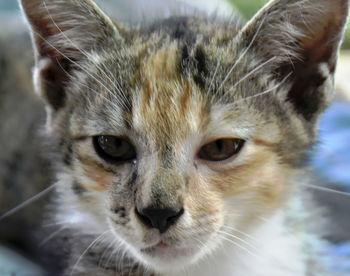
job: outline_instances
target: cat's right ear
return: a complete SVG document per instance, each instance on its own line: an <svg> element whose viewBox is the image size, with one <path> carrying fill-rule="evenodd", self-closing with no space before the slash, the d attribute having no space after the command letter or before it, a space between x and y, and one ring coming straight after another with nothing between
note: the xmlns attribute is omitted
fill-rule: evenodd
<svg viewBox="0 0 350 276"><path fill-rule="evenodd" d="M66 98L66 92L65 87L69 81L69 77L73 70L85 70L80 64L89 57L90 52L98 52L108 40L116 44L124 42L115 25L91 0L20 0L21 7L30 27L35 53L35 61L34 82L36 91L45 99L54 110L58 110L64 105Z"/></svg>

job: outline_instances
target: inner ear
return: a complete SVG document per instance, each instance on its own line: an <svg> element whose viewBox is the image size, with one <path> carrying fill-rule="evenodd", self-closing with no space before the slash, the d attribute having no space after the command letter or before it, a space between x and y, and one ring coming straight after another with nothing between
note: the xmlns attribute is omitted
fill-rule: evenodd
<svg viewBox="0 0 350 276"><path fill-rule="evenodd" d="M67 94L66 86L74 70L81 70L85 71L81 64L89 59L89 54L93 51L98 53L102 49L106 50L107 45L116 45L120 47L124 43L115 25L108 16L103 13L91 0L81 0L21 0L21 6L30 27L35 53L36 62L34 79L36 91L43 97L55 111L62 107L67 99Z"/></svg>
<svg viewBox="0 0 350 276"><path fill-rule="evenodd" d="M268 3L246 26L241 32L241 36L245 42L252 45L251 50L260 58L267 60L274 58L274 63L272 67L279 80L287 79L289 90L285 98L286 102L291 103L295 111L309 121L317 117L329 104L334 93L333 82L339 46L342 39L348 11L348 0L316 0L300 1L276 0Z"/></svg>
<svg viewBox="0 0 350 276"><path fill-rule="evenodd" d="M40 89L43 93L43 97L47 100L50 105L56 111L64 105L66 97L66 93L64 88L69 80L70 63L71 62L64 58L49 59L51 58L46 58L40 60L37 65L36 69L35 82L40 85Z"/></svg>
<svg viewBox="0 0 350 276"><path fill-rule="evenodd" d="M325 109L328 105L333 93L333 75L329 71L327 64L309 64L307 60L303 62L297 63L290 65L281 66L277 71L281 79L287 74L290 74L289 78L291 85L286 98L286 101L292 103L296 112L304 117L307 121L311 121L314 117Z"/></svg>
<svg viewBox="0 0 350 276"><path fill-rule="evenodd" d="M282 76L292 72L291 76L292 84L287 96L286 100L292 103L296 111L309 121L311 120L328 106L333 94L333 82L337 59L338 49L342 35L343 25L332 17L324 19L321 23L309 28L309 32L297 41L296 54L297 58L292 59L292 62L281 66L279 70Z"/></svg>

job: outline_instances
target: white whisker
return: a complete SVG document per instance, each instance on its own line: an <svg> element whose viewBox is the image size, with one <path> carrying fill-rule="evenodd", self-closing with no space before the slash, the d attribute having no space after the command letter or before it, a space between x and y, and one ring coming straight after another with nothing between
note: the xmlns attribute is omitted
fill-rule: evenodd
<svg viewBox="0 0 350 276"><path fill-rule="evenodd" d="M220 63L221 62L219 58L218 60L215 71L214 72L214 73L210 82L210 84L207 91L207 94L209 94L211 90L211 88L214 82L214 80L216 76Z"/></svg>
<svg viewBox="0 0 350 276"><path fill-rule="evenodd" d="M65 38L66 39L81 53L89 60L91 60L90 57L89 53L83 50L66 35L57 24L53 18L46 4L46 1L43 2L46 10L51 20L54 25ZM95 63L96 66L110 82L117 91L122 95L125 100L127 100L127 99L124 92L122 91L120 86L118 82L117 82L115 78L111 79L107 74L99 65ZM115 84L116 81L119 87L118 88Z"/></svg>
<svg viewBox="0 0 350 276"><path fill-rule="evenodd" d="M103 238L104 235L112 231L110 230L108 230L104 232L98 236L95 240L90 243L90 244L83 252L79 257L73 267L71 271L70 276L72 276L77 266L81 260L90 249L91 248L102 238Z"/></svg>
<svg viewBox="0 0 350 276"><path fill-rule="evenodd" d="M344 196L346 196L350 197L350 193L348 192L341 191L329 188L318 186L310 184L300 184L303 186L318 190L326 192L328 192Z"/></svg>
<svg viewBox="0 0 350 276"><path fill-rule="evenodd" d="M220 230L219 230L216 232L223 234L224 234L230 237L234 238L238 240L244 244L257 251L258 251L258 248L256 247L250 243L241 238L237 237L237 236L227 232Z"/></svg>
<svg viewBox="0 0 350 276"><path fill-rule="evenodd" d="M202 245L200 246L202 246L207 249L208 253L210 251L209 247L203 242L198 238L197 238L194 236L190 237L196 241Z"/></svg>
<svg viewBox="0 0 350 276"><path fill-rule="evenodd" d="M101 262L101 267L108 266L113 256L114 256L121 250L117 247L119 246L115 246L116 244L115 242L117 241L115 237L113 242L108 246L107 250L109 250L114 246L116 247L112 250L111 251L109 256L106 260L106 262L102 263L104 262ZM102 261L103 261L103 254L100 259L100 262L102 258ZM99 265L100 267L100 263L99 261Z"/></svg>
<svg viewBox="0 0 350 276"><path fill-rule="evenodd" d="M291 71L282 81L271 88L268 89L263 91L250 96L248 96L244 98L238 100L234 102L235 104L240 102L254 98L260 96L270 93L274 91L280 87L288 78L292 73Z"/></svg>
<svg viewBox="0 0 350 276"><path fill-rule="evenodd" d="M57 235L64 230L67 229L64 225L63 227L62 227L59 229L50 234L50 235L41 242L40 241L39 247L43 246L46 243Z"/></svg>
<svg viewBox="0 0 350 276"><path fill-rule="evenodd" d="M46 188L34 196L26 200L20 204L10 210L6 212L0 216L0 221L1 221L7 217L8 217L32 203L48 193L54 189L58 184L59 183L56 183Z"/></svg>
<svg viewBox="0 0 350 276"><path fill-rule="evenodd" d="M244 251L250 255L254 257L260 258L260 256L250 251L250 250L236 242L226 237L221 234L221 235L219 234L220 237L225 240L231 243Z"/></svg>
<svg viewBox="0 0 350 276"><path fill-rule="evenodd" d="M113 95L115 99L119 102L119 100L115 94L103 83L102 83L100 79L98 79L95 77L89 72L79 64L73 60L63 53L58 49L54 46L47 40L37 32L36 33L33 29L33 32L46 42L47 44L55 50L61 55L68 60L73 64L83 71L89 76L97 82L111 94L109 95Z"/></svg>
<svg viewBox="0 0 350 276"><path fill-rule="evenodd" d="M99 259L98 266L99 267L101 267L103 262L103 260L105 256L109 251L112 248L113 244L112 242L111 244L109 244L107 245ZM108 263L103 264L108 266Z"/></svg>
<svg viewBox="0 0 350 276"><path fill-rule="evenodd" d="M265 61L259 65L257 66L244 76L238 81L227 91L224 93L229 93L231 91L236 87L243 81L252 75L259 70L272 61L276 59L276 57L274 56Z"/></svg>
<svg viewBox="0 0 350 276"><path fill-rule="evenodd" d="M111 104L115 109L119 109L120 107L118 105L107 98L102 94L93 89L87 85L77 80L74 80L75 82L84 87L88 89L92 92L96 94L96 95L101 97ZM67 75L67 76L71 78L71 75L63 68L61 64L57 61L57 62L60 67Z"/></svg>
<svg viewBox="0 0 350 276"><path fill-rule="evenodd" d="M221 83L217 90L218 91L220 90L227 80L231 74L232 72L243 58L250 49L255 41L257 37L258 33L259 33L262 26L265 18L263 18L260 23L258 28L253 37L250 43L246 49L243 52L235 62L227 74L224 79Z"/></svg>
<svg viewBox="0 0 350 276"><path fill-rule="evenodd" d="M49 227L61 225L66 225L70 224L66 221L57 221L57 222L42 224L43 227Z"/></svg>
<svg viewBox="0 0 350 276"><path fill-rule="evenodd" d="M257 243L259 243L261 242L256 239L251 235L241 231L233 227L228 226L226 225L222 225L221 227L234 231L240 234L253 241ZM220 226L219 224L218 226Z"/></svg>

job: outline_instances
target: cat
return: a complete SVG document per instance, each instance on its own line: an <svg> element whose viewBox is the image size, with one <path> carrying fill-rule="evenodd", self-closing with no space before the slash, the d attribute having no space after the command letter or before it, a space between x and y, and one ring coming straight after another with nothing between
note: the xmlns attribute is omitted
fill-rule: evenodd
<svg viewBox="0 0 350 276"><path fill-rule="evenodd" d="M274 0L265 5L249 22L197 15L171 17L131 28L112 20L92 0L21 0L21 7L30 28L35 53L34 82L36 92L44 99L47 116L44 134L52 151L50 156L58 180L50 187L56 188L55 210L51 214L60 231L49 250L60 252L63 264L62 275L204 275L326 275L319 251L321 241L309 231L309 224L315 220L307 211L308 198L304 190L309 181L306 166L309 151L315 140L319 117L332 100L337 55L348 13L348 0Z"/></svg>

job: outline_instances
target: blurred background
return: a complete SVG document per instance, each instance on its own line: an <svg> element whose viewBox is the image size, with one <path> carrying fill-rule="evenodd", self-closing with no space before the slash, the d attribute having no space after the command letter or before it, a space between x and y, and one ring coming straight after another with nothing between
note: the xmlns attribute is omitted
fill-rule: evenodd
<svg viewBox="0 0 350 276"><path fill-rule="evenodd" d="M33 56L30 40L23 20L19 13L17 0L0 0L0 166L0 216L9 210L46 188L53 178L41 144L38 132L44 121L45 113L41 101L33 96L31 74L31 68L33 64ZM312 153L311 167L316 179L314 184L322 189L313 189L313 196L320 205L326 207L325 217L330 221L327 238L331 242L321 250L332 257L328 268L337 275L350 275L350 21L349 23L341 49L336 78L337 95L335 101L321 119L319 141ZM0 275L45 275L38 264L44 263L42 257L36 256L34 248L44 241L38 227L45 220L44 211L50 198L50 193L22 210L0 220ZM149 19L155 18L161 13L166 16L164 9L170 14L179 11L178 1L152 0L99 0L98 3L115 18L131 23L145 17ZM187 3L201 9L220 12L229 15L237 9L244 19L248 19L268 1L264 0L186 0ZM25 183L38 183L34 187Z"/></svg>

